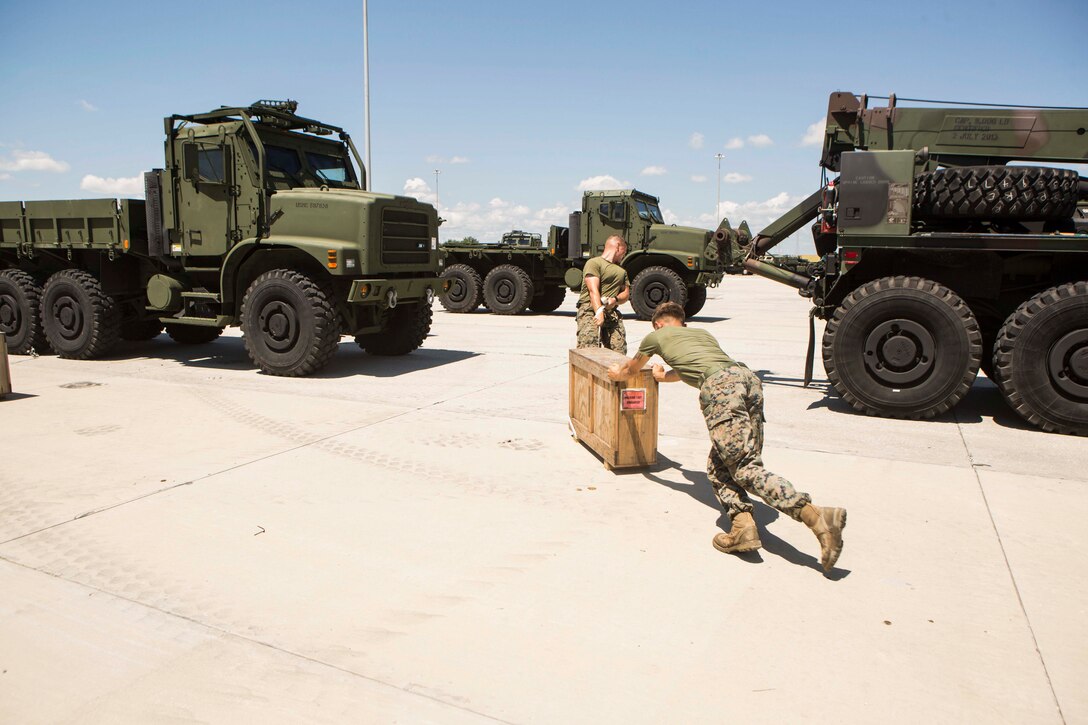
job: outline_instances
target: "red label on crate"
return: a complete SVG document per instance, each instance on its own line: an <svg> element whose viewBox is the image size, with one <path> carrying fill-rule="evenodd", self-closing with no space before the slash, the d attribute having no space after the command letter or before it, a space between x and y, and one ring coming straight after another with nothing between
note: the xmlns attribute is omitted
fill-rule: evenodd
<svg viewBox="0 0 1088 725"><path fill-rule="evenodd" d="M628 388L621 391L621 410L626 411L642 411L646 410L646 388Z"/></svg>

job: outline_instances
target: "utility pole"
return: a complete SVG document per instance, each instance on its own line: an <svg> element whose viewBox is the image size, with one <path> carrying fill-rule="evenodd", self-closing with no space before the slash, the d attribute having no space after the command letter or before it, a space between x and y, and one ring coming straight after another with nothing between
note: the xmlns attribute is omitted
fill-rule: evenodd
<svg viewBox="0 0 1088 725"><path fill-rule="evenodd" d="M713 217L715 219L719 219L720 209L720 204L721 172L721 161L725 155L719 152L714 156L717 160L717 201Z"/></svg>
<svg viewBox="0 0 1088 725"><path fill-rule="evenodd" d="M436 211L439 207L439 174L441 173L439 169L434 169L435 181L435 205Z"/></svg>
<svg viewBox="0 0 1088 725"><path fill-rule="evenodd" d="M363 61L364 83L364 105L365 171L365 190L373 190L373 169L371 155L370 110L369 58L368 21L368 0L363 0L363 51L364 57Z"/></svg>

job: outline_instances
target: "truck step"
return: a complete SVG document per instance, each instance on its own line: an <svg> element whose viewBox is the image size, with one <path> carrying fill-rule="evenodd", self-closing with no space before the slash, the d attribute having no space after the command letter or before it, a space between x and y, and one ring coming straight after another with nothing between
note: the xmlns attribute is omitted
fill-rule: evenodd
<svg viewBox="0 0 1088 725"><path fill-rule="evenodd" d="M210 300L216 302L221 302L220 294L216 292L181 291L181 297L184 299L189 299Z"/></svg>
<svg viewBox="0 0 1088 725"><path fill-rule="evenodd" d="M229 318L224 316L214 317L205 317L183 316L181 317L160 317L159 321L165 324L177 323L197 326L216 327L223 327L227 325Z"/></svg>

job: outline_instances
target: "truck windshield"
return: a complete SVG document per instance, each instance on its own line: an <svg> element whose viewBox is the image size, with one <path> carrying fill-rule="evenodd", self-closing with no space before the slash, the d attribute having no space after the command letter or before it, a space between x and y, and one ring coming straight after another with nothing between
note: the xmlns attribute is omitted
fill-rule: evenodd
<svg viewBox="0 0 1088 725"><path fill-rule="evenodd" d="M649 203L639 200L635 200L636 207L640 218L651 221L655 223L664 223L660 210L657 204Z"/></svg>
<svg viewBox="0 0 1088 725"><path fill-rule="evenodd" d="M311 169L327 184L331 186L342 186L353 180L345 162L344 158L313 152L307 152L306 157Z"/></svg>

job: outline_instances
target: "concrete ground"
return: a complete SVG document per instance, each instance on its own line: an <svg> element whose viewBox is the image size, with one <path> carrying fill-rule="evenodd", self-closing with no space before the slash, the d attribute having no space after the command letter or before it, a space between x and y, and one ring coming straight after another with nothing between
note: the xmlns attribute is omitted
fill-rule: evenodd
<svg viewBox="0 0 1088 725"><path fill-rule="evenodd" d="M555 314L511 317L437 313L424 348L399 359L371 358L346 339L329 369L307 380L258 375L234 330L213 344L184 348L165 338L126 346L104 362L11 357L15 394L0 403L0 723L104 722L709 723L743 722L1088 723L1088 526L1087 441L1027 429L982 377L954 413L928 423L857 416L827 391L820 369L814 387L801 388L808 305L790 290L759 278L733 278L714 291L697 321L765 379L768 424L765 462L822 503L850 509L844 554L830 577L819 570L817 541L802 525L759 505L764 551L743 557L719 554L709 543L723 521L703 472L708 443L694 388L662 385L658 466L646 471L611 473L567 432L567 349L574 341L573 294ZM628 318L632 349L651 328Z"/></svg>

